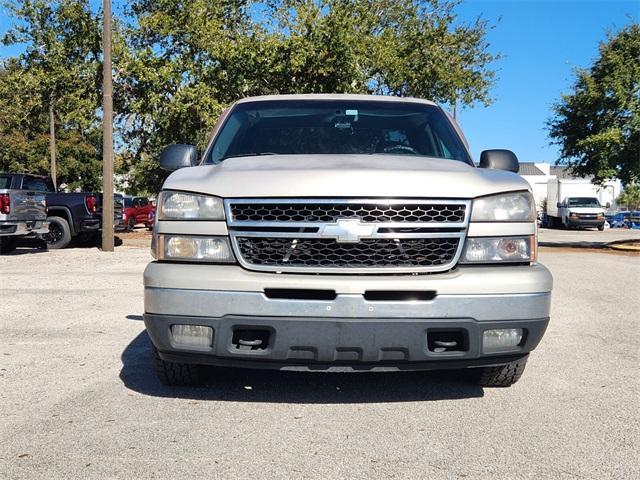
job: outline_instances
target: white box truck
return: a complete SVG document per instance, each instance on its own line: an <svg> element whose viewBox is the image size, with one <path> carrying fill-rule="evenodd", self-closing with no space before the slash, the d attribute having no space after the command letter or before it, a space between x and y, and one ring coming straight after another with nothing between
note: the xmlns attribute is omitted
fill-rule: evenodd
<svg viewBox="0 0 640 480"><path fill-rule="evenodd" d="M547 194L547 213L549 226L569 228L582 227L595 227L602 231L605 223L605 210L609 205L603 206L600 201L601 191L600 187L582 179L567 179L557 178L549 180Z"/></svg>

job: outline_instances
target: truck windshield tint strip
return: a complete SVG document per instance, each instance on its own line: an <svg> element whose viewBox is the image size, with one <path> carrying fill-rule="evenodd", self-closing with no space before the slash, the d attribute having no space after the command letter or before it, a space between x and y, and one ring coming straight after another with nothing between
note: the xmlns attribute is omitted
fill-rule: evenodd
<svg viewBox="0 0 640 480"><path fill-rule="evenodd" d="M266 101L242 103L235 106L217 136L206 163L217 163L227 158L259 155L376 154L422 156L461 161L472 164L465 147L443 112L437 106L397 102L365 101L300 100L296 101Z"/></svg>

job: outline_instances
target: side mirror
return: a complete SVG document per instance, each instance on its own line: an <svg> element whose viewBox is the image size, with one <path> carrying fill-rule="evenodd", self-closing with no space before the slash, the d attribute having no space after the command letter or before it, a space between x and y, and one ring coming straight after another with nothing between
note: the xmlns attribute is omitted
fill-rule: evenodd
<svg viewBox="0 0 640 480"><path fill-rule="evenodd" d="M556 206L558 207L556 208L564 208L564 204L562 202L558 202Z"/></svg>
<svg viewBox="0 0 640 480"><path fill-rule="evenodd" d="M495 150L486 150L481 153L479 167L483 168L504 170L517 173L519 169L519 163L517 157L513 152L508 150L497 149Z"/></svg>
<svg viewBox="0 0 640 480"><path fill-rule="evenodd" d="M160 156L159 160L161 168L170 171L174 171L182 168L194 166L197 162L197 150L195 146L183 144L176 144L165 147Z"/></svg>
<svg viewBox="0 0 640 480"><path fill-rule="evenodd" d="M611 207L611 206L610 202L607 202L605 206L606 209L610 209Z"/></svg>

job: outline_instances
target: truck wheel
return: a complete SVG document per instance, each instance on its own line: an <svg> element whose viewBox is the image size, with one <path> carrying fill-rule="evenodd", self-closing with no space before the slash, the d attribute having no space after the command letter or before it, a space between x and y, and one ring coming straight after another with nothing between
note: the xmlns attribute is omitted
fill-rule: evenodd
<svg viewBox="0 0 640 480"><path fill-rule="evenodd" d="M0 254L6 254L12 252L16 247L17 242L15 238L4 236L0 236Z"/></svg>
<svg viewBox="0 0 640 480"><path fill-rule="evenodd" d="M505 365L493 367L484 367L476 369L476 380L479 385L485 387L509 387L518 381L523 374L526 364L527 359L525 359L510 363Z"/></svg>
<svg viewBox="0 0 640 480"><path fill-rule="evenodd" d="M129 232L133 231L136 224L135 219L132 217L130 217L127 222L127 231Z"/></svg>
<svg viewBox="0 0 640 480"><path fill-rule="evenodd" d="M46 218L49 223L49 232L42 235L42 239L46 242L49 249L61 249L66 247L70 243L72 238L69 225L66 219L55 216Z"/></svg>
<svg viewBox="0 0 640 480"><path fill-rule="evenodd" d="M163 360L159 355L156 348L152 343L152 348L155 371L158 378L162 384L170 386L194 386L201 385L204 381L204 377L201 366L193 364L179 363L171 362Z"/></svg>

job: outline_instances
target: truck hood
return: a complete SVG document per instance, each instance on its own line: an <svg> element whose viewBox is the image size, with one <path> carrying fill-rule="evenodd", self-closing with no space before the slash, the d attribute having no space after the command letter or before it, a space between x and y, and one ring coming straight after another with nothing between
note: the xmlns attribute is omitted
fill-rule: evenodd
<svg viewBox="0 0 640 480"><path fill-rule="evenodd" d="M162 188L215 195L224 198L261 197L408 197L471 198L501 192L530 189L529 184L519 175L505 171L480 169L459 161L421 157L385 155L275 155L243 157L228 159L217 165L207 165L181 169L171 174Z"/></svg>

